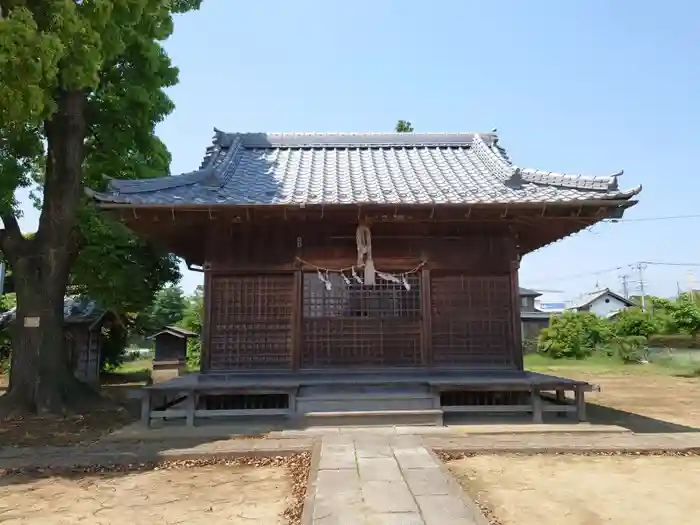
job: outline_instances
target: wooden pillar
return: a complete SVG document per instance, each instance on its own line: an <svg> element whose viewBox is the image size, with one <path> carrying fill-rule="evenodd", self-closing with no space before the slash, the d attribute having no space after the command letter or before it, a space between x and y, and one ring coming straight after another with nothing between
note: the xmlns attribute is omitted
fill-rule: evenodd
<svg viewBox="0 0 700 525"><path fill-rule="evenodd" d="M585 391L583 385L577 385L575 391L575 398L576 410L577 418L579 422L586 422L586 416Z"/></svg>
<svg viewBox="0 0 700 525"><path fill-rule="evenodd" d="M531 391L532 415L533 423L539 424L543 423L543 411L542 400L540 392L538 388L533 387Z"/></svg>
<svg viewBox="0 0 700 525"><path fill-rule="evenodd" d="M524 370L521 317L521 309L518 273L520 264L518 260L512 260L510 270L512 325L512 340L511 344L513 361L516 367L520 370Z"/></svg>
<svg viewBox="0 0 700 525"><path fill-rule="evenodd" d="M151 411L151 391L148 389L142 389L141 394L141 424L146 427L150 427Z"/></svg>
<svg viewBox="0 0 700 525"><path fill-rule="evenodd" d="M204 294L203 298L204 306L203 318L202 322L201 347L200 370L203 373L209 372L211 365L211 326L212 314L211 316L212 300L213 276L207 264L205 264L204 273Z"/></svg>
<svg viewBox="0 0 700 525"><path fill-rule="evenodd" d="M430 269L423 267L421 274L420 288L421 300L421 364L424 366L432 366L433 362L432 344L431 301L431 286Z"/></svg>
<svg viewBox="0 0 700 525"><path fill-rule="evenodd" d="M302 335L303 295L303 270L300 268L294 272L293 298L292 321L292 356L291 358L293 370L297 371L301 367L302 339Z"/></svg>
<svg viewBox="0 0 700 525"><path fill-rule="evenodd" d="M186 422L186 426L191 427L195 427L195 414L198 394L194 391L190 391L185 400Z"/></svg>

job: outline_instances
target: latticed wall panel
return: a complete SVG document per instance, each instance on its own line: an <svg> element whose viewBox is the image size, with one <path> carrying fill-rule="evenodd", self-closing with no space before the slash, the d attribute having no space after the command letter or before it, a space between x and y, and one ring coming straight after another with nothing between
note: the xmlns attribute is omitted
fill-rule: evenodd
<svg viewBox="0 0 700 525"><path fill-rule="evenodd" d="M232 276L216 276L212 278L211 290L210 339L210 370L259 369L283 369L292 367L292 313L294 301L293 294L293 274L282 275Z"/></svg>
<svg viewBox="0 0 700 525"><path fill-rule="evenodd" d="M514 364L512 350L512 310L510 276L472 276L456 274L442 275L433 272L431 276L431 334L433 363L438 366L509 366Z"/></svg>
<svg viewBox="0 0 700 525"><path fill-rule="evenodd" d="M332 286L329 291L316 273L304 275L301 366L305 368L403 366L417 366L421 364L421 320L419 278L414 275L406 276L410 290L401 282L397 283L380 280L374 286L365 286L353 281L347 282L339 275L328 275Z"/></svg>

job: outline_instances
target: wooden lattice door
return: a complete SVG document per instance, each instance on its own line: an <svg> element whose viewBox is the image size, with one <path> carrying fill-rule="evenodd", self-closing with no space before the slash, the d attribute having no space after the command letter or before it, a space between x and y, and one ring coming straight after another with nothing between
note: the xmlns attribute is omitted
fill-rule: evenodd
<svg viewBox="0 0 700 525"><path fill-rule="evenodd" d="M292 320L294 279L292 274L281 275L235 276L214 276L211 283L210 324L210 370L261 369L284 369L292 367Z"/></svg>
<svg viewBox="0 0 700 525"><path fill-rule="evenodd" d="M329 275L331 283L330 291L315 273L304 274L303 285L302 339L301 366L305 368L319 368L420 366L421 362L421 316L420 281L417 275L407 276L409 290L404 284L380 280L376 285L366 286L353 282L348 283L339 275Z"/></svg>
<svg viewBox="0 0 700 525"><path fill-rule="evenodd" d="M431 323L432 361L437 366L457 366L461 367L478 366L510 367L514 364L513 355L512 307L510 279L509 275L501 276L472 276L457 274L441 274L432 273L431 278Z"/></svg>

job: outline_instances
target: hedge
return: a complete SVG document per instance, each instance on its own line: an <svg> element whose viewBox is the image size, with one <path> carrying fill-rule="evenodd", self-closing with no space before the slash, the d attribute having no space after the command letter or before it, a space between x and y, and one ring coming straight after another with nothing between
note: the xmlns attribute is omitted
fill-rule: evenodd
<svg viewBox="0 0 700 525"><path fill-rule="evenodd" d="M654 335L649 338L649 346L660 346L674 348L700 348L700 340L694 340L692 336L688 334L669 334L667 335Z"/></svg>

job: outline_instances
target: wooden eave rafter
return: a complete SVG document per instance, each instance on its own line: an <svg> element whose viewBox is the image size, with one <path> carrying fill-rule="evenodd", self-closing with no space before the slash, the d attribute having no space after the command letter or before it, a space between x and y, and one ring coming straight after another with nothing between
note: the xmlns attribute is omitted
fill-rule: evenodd
<svg viewBox="0 0 700 525"><path fill-rule="evenodd" d="M214 205L140 205L102 204L101 208L116 213L127 222L142 220L156 221L169 219L176 220L184 215L188 217L201 214L210 220L228 220L235 223L254 222L270 220L339 220L358 221L364 219L389 222L418 221L440 222L445 221L497 221L510 220L579 218L586 219L594 218L598 220L620 218L626 209L636 204L637 200L596 200L589 201L558 203L472 204L457 204L443 203L431 205L418 204L324 205L320 204L298 205L252 205L248 206Z"/></svg>

